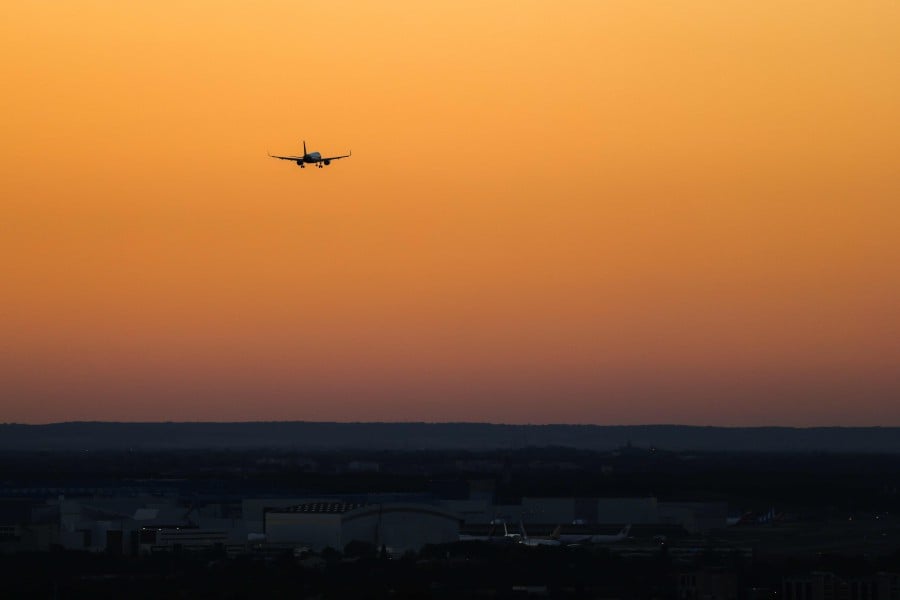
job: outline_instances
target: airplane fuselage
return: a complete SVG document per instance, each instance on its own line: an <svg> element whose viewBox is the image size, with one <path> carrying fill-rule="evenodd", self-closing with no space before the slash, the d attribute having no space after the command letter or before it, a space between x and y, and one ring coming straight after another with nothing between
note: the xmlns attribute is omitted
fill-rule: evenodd
<svg viewBox="0 0 900 600"><path fill-rule="evenodd" d="M283 160L289 160L294 162L302 168L307 164L312 164L319 168L330 165L332 161L337 160L351 156L351 152L346 155L323 157L320 152L307 152L306 147L306 143L304 140L303 145L304 154L297 156L281 156L268 154L271 157Z"/></svg>
<svg viewBox="0 0 900 600"><path fill-rule="evenodd" d="M326 159L323 159L320 152L311 152L303 155L300 160L297 160L297 164L302 166L305 164L316 164L317 166L321 166L320 162L326 165L330 164L330 160Z"/></svg>

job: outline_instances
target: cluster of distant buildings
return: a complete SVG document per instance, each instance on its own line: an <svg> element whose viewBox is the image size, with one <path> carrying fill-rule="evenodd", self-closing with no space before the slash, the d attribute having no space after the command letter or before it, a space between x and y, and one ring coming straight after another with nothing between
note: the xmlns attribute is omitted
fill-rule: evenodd
<svg viewBox="0 0 900 600"><path fill-rule="evenodd" d="M46 551L54 549L137 556L166 552L212 552L223 556L292 554L299 556L332 548L341 552L354 542L394 556L431 544L445 544L470 539L502 542L528 532L545 540L561 532L563 540L579 535L614 540L610 549L624 557L650 557L666 545L664 531L679 531L692 538L727 526L726 504L717 502L664 502L652 497L590 498L523 497L517 503L496 503L489 481L471 481L468 497L448 499L439 496L382 494L322 497L249 497L236 502L184 502L175 494L100 494L73 496L0 498L0 553ZM678 600L900 600L900 575L884 573L844 578L822 571L784 578L780 588L742 588L734 569L691 566L700 548L676 544L666 548L670 559L684 559L674 581ZM624 524L637 533L629 540L601 534L618 531ZM752 556L748 548L718 548L723 554ZM706 545L702 552L717 551Z"/></svg>
<svg viewBox="0 0 900 600"><path fill-rule="evenodd" d="M652 497L608 498L572 498L524 497L515 504L496 504L491 483L474 481L466 498L445 499L433 494L379 494L344 496L245 498L239 502L190 503L173 494L82 495L74 496L0 498L0 552L39 551L54 548L133 555L164 551L219 550L231 555L255 552L276 552L296 548L343 550L350 542L360 542L396 553L419 550L426 545L449 543L472 537L487 539L502 535L497 525L503 523L503 533L527 530L538 536L563 527L568 534L617 532L624 526L701 533L726 526L726 504L713 502L661 502Z"/></svg>

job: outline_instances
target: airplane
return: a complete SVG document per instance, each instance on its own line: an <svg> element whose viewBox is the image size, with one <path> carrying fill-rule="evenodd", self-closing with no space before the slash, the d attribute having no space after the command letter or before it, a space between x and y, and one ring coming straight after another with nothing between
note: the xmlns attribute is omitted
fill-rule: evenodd
<svg viewBox="0 0 900 600"><path fill-rule="evenodd" d="M557 538L562 542L570 544L580 544L589 543L596 544L615 543L627 539L632 525L628 524L621 531L613 535L594 535L562 534Z"/></svg>
<svg viewBox="0 0 900 600"><path fill-rule="evenodd" d="M503 536L495 535L496 527L498 522L492 520L490 524L491 525L487 535L478 535L464 534L460 533L458 536L458 541L488 541L492 542L501 541L505 541L505 535ZM506 529L505 523L504 522L503 524L505 533Z"/></svg>
<svg viewBox="0 0 900 600"><path fill-rule="evenodd" d="M509 532L505 519L493 519L490 523L491 526L487 536L461 534L457 537L459 541L484 541L496 543L519 543L523 537L519 534ZM495 533L498 525L502 525L503 529L503 534Z"/></svg>
<svg viewBox="0 0 900 600"><path fill-rule="evenodd" d="M520 521L521 537L518 542L530 547L543 546L560 546L561 542L559 538L561 526L557 526L548 537L529 537L524 527L524 523Z"/></svg>
<svg viewBox="0 0 900 600"><path fill-rule="evenodd" d="M319 168L330 165L331 161L352 156L352 151L346 155L328 157L322 157L320 152L307 152L306 143L304 139L303 144L303 156L278 156L269 154L269 156L274 158L293 161L302 168L305 168L305 164L313 164Z"/></svg>

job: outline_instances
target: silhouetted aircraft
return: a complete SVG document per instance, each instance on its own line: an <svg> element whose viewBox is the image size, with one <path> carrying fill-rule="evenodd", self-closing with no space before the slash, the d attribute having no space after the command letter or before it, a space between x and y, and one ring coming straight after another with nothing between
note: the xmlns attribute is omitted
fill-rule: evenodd
<svg viewBox="0 0 900 600"><path fill-rule="evenodd" d="M558 539L562 542L570 544L596 544L615 543L627 539L632 525L628 524L619 533L612 535L595 535L567 534L557 535Z"/></svg>
<svg viewBox="0 0 900 600"><path fill-rule="evenodd" d="M519 543L523 537L519 534L511 533L508 529L505 519L493 519L490 523L491 526L486 536L461 534L458 537L459 541L483 541L497 543ZM497 525L502 525L504 534L500 535L497 531Z"/></svg>
<svg viewBox="0 0 900 600"><path fill-rule="evenodd" d="M524 523L520 520L520 526L521 536L520 543L530 547L541 546L560 546L561 543L559 538L561 527L557 526L549 536L545 537L529 537L524 527Z"/></svg>
<svg viewBox="0 0 900 600"><path fill-rule="evenodd" d="M302 168L305 168L305 164L315 164L319 169L324 165L330 165L331 161L351 156L352 152L345 155L329 157L322 157L320 152L307 152L305 140L303 142L303 148L304 152L302 156L277 156L269 154L269 156L274 158L293 161Z"/></svg>

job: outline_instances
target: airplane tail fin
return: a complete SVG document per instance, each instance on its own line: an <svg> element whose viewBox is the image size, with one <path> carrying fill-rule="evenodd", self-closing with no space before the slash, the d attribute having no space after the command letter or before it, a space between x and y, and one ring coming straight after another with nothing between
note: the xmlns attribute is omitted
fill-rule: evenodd
<svg viewBox="0 0 900 600"><path fill-rule="evenodd" d="M555 529L551 532L550 539L557 540L559 540L561 529L561 525L557 525Z"/></svg>
<svg viewBox="0 0 900 600"><path fill-rule="evenodd" d="M305 139L303 142L303 148L304 158L307 154L307 149Z"/></svg>
<svg viewBox="0 0 900 600"><path fill-rule="evenodd" d="M620 533L625 537L629 535L631 527L631 524L629 524L624 527Z"/></svg>

